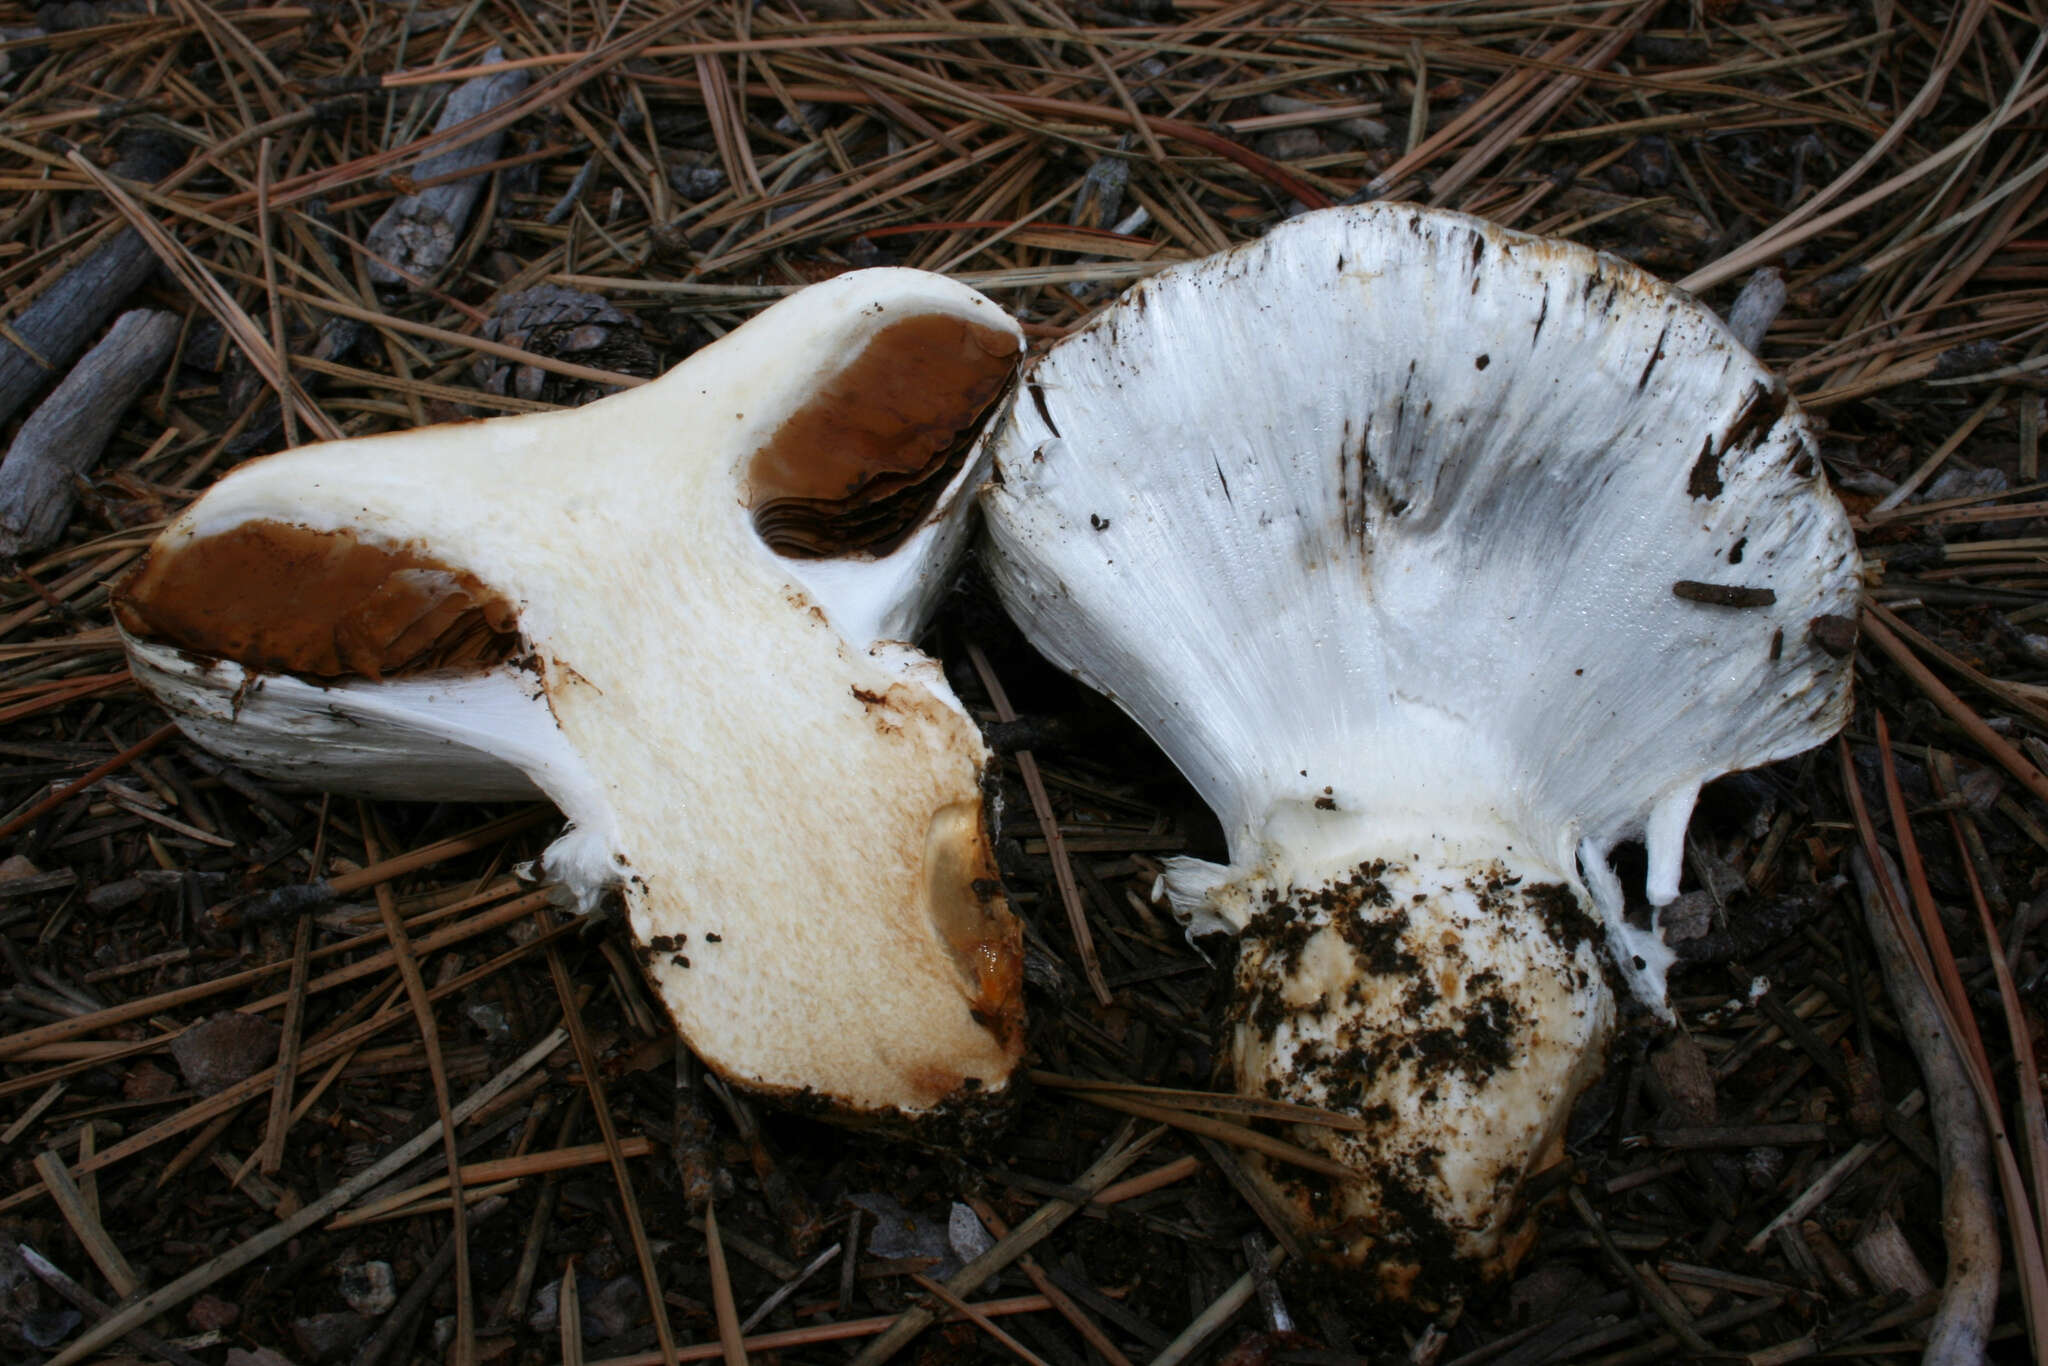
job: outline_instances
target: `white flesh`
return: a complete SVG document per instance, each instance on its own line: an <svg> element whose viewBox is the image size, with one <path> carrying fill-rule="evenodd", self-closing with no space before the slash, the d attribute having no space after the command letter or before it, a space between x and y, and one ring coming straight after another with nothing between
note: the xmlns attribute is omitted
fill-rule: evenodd
<svg viewBox="0 0 2048 1366"><path fill-rule="evenodd" d="M907 646L943 581L979 476L977 449L916 534L880 560L795 561L771 553L757 537L741 487L743 465L834 366L887 324L926 313L967 319L1022 341L1014 323L972 290L917 271L854 272L797 294L653 382L574 411L440 427L288 451L238 468L166 531L164 546L267 520L419 549L478 578L514 605L527 659L472 676L319 683L268 676L131 640L137 672L196 739L262 774L380 796L477 797L545 793L571 822L544 867L587 900L618 888L661 995L694 1048L719 1071L759 1089L812 1094L843 1110L914 1113L1005 1085L1022 1040L975 1017L980 959L999 958L1016 931L999 898L968 898L979 868L982 742L934 663Z"/></svg>

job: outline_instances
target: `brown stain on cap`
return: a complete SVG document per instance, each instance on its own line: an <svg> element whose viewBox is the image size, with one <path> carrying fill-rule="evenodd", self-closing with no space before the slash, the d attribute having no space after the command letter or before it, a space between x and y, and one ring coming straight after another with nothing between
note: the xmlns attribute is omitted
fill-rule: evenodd
<svg viewBox="0 0 2048 1366"><path fill-rule="evenodd" d="M778 554L808 558L891 551L916 527L949 481L1021 356L1017 339L1008 332L952 315L912 316L884 326L753 454L746 469L746 494L758 534Z"/></svg>
<svg viewBox="0 0 2048 1366"><path fill-rule="evenodd" d="M114 595L115 616L128 633L241 664L251 669L326 678L382 678L439 670L483 670L508 658L519 644L513 604L469 573L431 557L415 546L389 547L366 543L347 531L320 531L276 521L254 521L177 545L159 544Z"/></svg>

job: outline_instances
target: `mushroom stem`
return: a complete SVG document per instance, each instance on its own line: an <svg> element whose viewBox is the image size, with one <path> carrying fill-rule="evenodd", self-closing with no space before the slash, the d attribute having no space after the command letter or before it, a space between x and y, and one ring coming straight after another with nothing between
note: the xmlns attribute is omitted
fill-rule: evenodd
<svg viewBox="0 0 2048 1366"><path fill-rule="evenodd" d="M1280 1096L1364 1119L1362 1131L1299 1125L1291 1138L1354 1169L1356 1177L1340 1182L1250 1157L1253 1179L1313 1237L1323 1258L1369 1270L1386 1296L1413 1299L1416 1283L1452 1285L1460 1269L1489 1273L1514 1260L1527 1236L1515 1195L1527 1175L1557 1150L1575 1097L1597 1071L1615 1011L1598 959L1603 932L1581 887L1562 869L1503 838L1494 845L1438 839L1376 845L1323 873L1224 889L1218 900L1251 911L1242 925L1229 1042L1238 1088L1249 1096Z"/></svg>

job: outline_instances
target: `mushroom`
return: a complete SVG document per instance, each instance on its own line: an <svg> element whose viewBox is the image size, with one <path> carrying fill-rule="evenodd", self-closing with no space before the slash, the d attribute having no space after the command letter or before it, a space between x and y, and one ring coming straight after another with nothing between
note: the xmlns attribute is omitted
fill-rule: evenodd
<svg viewBox="0 0 2048 1366"><path fill-rule="evenodd" d="M442 426L295 449L238 467L167 528L115 600L134 673L198 743L270 779L392 798L551 798L569 821L541 866L586 905L616 890L652 981L690 1046L730 1080L872 1117L983 1113L1008 1079L1022 1048L1021 935L1002 898L984 828L982 740L935 663L910 646L962 541L981 453L974 439L1023 351L1019 327L982 295L922 271L882 269L847 274L797 293L650 383L577 409Z"/></svg>
<svg viewBox="0 0 2048 1366"><path fill-rule="evenodd" d="M1312 1245L1389 1298L1429 1299L1512 1264L1529 1235L1517 1191L1557 1154L1573 1101L1599 1069L1616 1011L1601 959L1659 1013L1670 954L1655 926L1632 923L1608 855L1622 840L1645 839L1651 904L1676 896L1685 831L1699 786L1722 773L1795 755L1836 731L1847 714L1849 670L1841 629L1857 610L1858 564L1848 522L1821 477L1811 430L1786 391L1696 300L1611 257L1447 212L1387 204L1308 213L1241 249L1161 272L1035 362L993 427L994 471L982 494L994 577L1007 607L1042 653L1113 699L1151 735L1222 820L1230 862L1173 861L1162 890L1192 928L1240 934L1227 1048L1239 1091L1342 1111L1355 1127L1296 1126L1292 1137L1353 1169L1341 1183L1250 1156L1256 1181Z"/></svg>

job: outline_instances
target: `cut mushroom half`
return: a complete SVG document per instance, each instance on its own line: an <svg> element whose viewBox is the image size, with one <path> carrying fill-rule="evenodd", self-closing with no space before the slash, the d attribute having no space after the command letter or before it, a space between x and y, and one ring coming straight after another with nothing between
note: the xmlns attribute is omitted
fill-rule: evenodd
<svg viewBox="0 0 2048 1366"><path fill-rule="evenodd" d="M689 1044L722 1075L748 1086L878 1118L983 1111L1008 1080L1022 1046L1021 935L996 882L983 819L984 744L935 663L910 646L962 541L983 454L975 439L1024 348L1017 325L976 292L922 271L855 271L797 293L650 383L578 409L430 428L297 449L238 467L166 530L115 600L134 673L198 743L273 780L392 798L551 798L570 823L542 867L585 902L618 891L649 975Z"/></svg>
<svg viewBox="0 0 2048 1366"><path fill-rule="evenodd" d="M1841 726L1851 677L1840 632L1858 609L1858 566L1848 521L1822 479L1811 431L1784 388L1698 302L1616 259L1451 213L1377 204L1304 215L1240 250L1159 273L1034 363L999 419L985 507L994 575L1007 606L1042 652L1115 700L1156 740L1222 819L1231 862L1173 864L1163 890L1192 925L1241 934L1228 1046L1238 1089L1360 1115L1364 1133L1302 1125L1293 1136L1358 1173L1339 1183L1251 1158L1258 1180L1327 1258L1366 1269L1378 1294L1428 1300L1511 1263L1526 1239L1517 1196L1527 1174L1555 1159L1573 1100L1599 1069L1615 1011L1602 960L1661 1013L1669 954L1654 927L1630 924L1608 855L1622 840L1646 840L1650 903L1676 895L1686 825L1699 787L1722 773L1799 754Z"/></svg>

